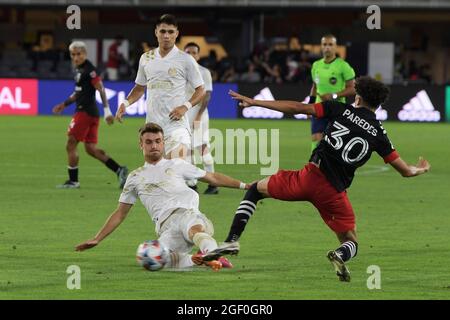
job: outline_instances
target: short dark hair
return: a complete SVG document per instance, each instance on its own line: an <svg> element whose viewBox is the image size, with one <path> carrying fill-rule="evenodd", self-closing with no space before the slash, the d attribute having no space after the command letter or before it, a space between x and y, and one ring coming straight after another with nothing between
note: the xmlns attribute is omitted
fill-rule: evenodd
<svg viewBox="0 0 450 320"><path fill-rule="evenodd" d="M158 20L157 19L156 27L163 23L169 25L173 25L178 28L178 24L174 15L168 14L162 14L164 15L160 16Z"/></svg>
<svg viewBox="0 0 450 320"><path fill-rule="evenodd" d="M334 38L336 41L337 43L337 39L336 36L332 35L334 34L329 33L324 35L323 34L322 38Z"/></svg>
<svg viewBox="0 0 450 320"><path fill-rule="evenodd" d="M144 134L147 133L154 133L156 134L160 132L164 137L164 133L163 130L158 124L149 122L151 123L147 123L140 128L139 131L139 138L141 139Z"/></svg>
<svg viewBox="0 0 450 320"><path fill-rule="evenodd" d="M189 47L196 47L200 53L200 47L197 43L193 42L190 42L188 43L184 46L184 50Z"/></svg>
<svg viewBox="0 0 450 320"><path fill-rule="evenodd" d="M355 91L371 109L375 109L384 103L388 99L390 91L388 87L381 82L374 79L368 76L362 76L357 78L355 84Z"/></svg>

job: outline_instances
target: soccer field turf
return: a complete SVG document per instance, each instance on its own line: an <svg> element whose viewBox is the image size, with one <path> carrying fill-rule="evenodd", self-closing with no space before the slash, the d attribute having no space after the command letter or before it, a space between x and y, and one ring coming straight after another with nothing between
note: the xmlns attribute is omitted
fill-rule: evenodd
<svg viewBox="0 0 450 320"><path fill-rule="evenodd" d="M432 168L428 174L412 179L402 178L376 154L357 174L349 193L357 218L359 241L359 255L348 264L353 278L350 283L339 282L326 256L326 251L337 248L337 240L310 203L301 202L261 201L242 238L240 256L230 258L236 267L216 273L204 268L186 272L149 272L137 266L134 256L138 245L144 240L156 238L153 224L140 202L136 205L122 225L96 248L81 253L73 251L75 245L94 236L116 205L120 193L115 175L99 162L86 155L83 146L79 145L81 190L59 190L54 187L66 179L65 133L70 117L0 117L0 299L325 299L450 299L450 211L449 207L450 183L449 162L450 156L450 126L446 124L423 124L385 123L389 136L402 157L408 162L415 163L418 156L423 155L430 161ZM302 168L310 155L309 122L300 121L216 120L210 122L213 128L280 128L280 167L286 169ZM137 129L144 120L127 118L124 123L108 127L102 122L100 129L100 146L118 162L134 169L143 163L137 140ZM222 188L218 196L200 196L200 208L215 224L215 237L219 242L224 240L238 204L244 195L243 191ZM249 182L260 178L258 165L216 165L216 170ZM81 290L69 290L66 286L68 276L67 267L78 265L81 271ZM381 269L381 289L368 290L368 267L374 265ZM201 184L199 189L202 193L206 186Z"/></svg>

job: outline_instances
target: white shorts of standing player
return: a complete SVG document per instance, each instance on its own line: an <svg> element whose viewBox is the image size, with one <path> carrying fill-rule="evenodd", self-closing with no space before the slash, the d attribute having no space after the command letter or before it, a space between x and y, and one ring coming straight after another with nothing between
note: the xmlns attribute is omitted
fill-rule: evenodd
<svg viewBox="0 0 450 320"><path fill-rule="evenodd" d="M191 133L187 129L183 128L179 128L169 133L165 138L165 153L166 157L171 158L183 158L188 162L194 164L192 156L192 140ZM197 180L193 179L186 182L188 186L194 186L197 184ZM182 154L184 156L179 156Z"/></svg>

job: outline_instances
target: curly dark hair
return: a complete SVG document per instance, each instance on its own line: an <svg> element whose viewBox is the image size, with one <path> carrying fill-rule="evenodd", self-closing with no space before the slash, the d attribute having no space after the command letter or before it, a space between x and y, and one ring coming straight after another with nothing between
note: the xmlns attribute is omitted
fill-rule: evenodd
<svg viewBox="0 0 450 320"><path fill-rule="evenodd" d="M388 87L381 82L367 76L363 76L356 79L355 86L355 90L356 92L370 108L375 109L384 103L388 98L390 91Z"/></svg>

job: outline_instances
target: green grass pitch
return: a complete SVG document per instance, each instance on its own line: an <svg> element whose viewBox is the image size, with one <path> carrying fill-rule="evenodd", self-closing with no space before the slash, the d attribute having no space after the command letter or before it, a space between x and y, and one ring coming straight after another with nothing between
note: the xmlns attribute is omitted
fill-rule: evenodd
<svg viewBox="0 0 450 320"><path fill-rule="evenodd" d="M66 179L65 133L70 117L4 117L0 121L0 299L311 299L450 299L450 211L449 206L450 184L450 126L446 124L422 124L384 123L394 145L406 161L415 163L418 156L423 155L430 161L432 168L430 174L410 179L403 178L374 154L367 166L361 169L348 193L356 212L359 238L359 255L348 264L352 275L351 283L340 283L325 256L328 250L336 248L337 241L310 203L262 200L241 239L241 253L232 259L235 268L216 273L202 268L187 272L147 272L136 265L135 252L139 242L155 238L153 225L141 203L135 205L125 222L96 248L81 253L73 251L75 245L94 236L117 204L119 193L116 177L99 162L87 156L80 144L80 190L58 190L54 187ZM224 130L228 128L280 128L280 167L287 169L301 168L310 155L309 123L302 121L213 120L210 126ZM137 141L137 129L144 120L127 118L124 124L107 127L103 122L100 128L100 145L118 162L134 169L143 163ZM242 191L221 188L219 196L200 196L200 209L214 222L216 239L220 242L225 238L235 210L243 195ZM260 178L258 165L216 165L216 170L249 182ZM69 290L66 286L68 276L67 267L77 265L81 270L81 290ZM369 290L367 286L367 268L372 265L380 266L381 274L381 289ZM200 184L201 192L207 187Z"/></svg>

